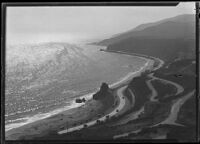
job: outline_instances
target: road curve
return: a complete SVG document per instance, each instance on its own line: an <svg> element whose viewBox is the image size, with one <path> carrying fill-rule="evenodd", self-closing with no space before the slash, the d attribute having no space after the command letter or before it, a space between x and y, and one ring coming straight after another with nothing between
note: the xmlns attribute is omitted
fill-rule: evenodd
<svg viewBox="0 0 200 144"><path fill-rule="evenodd" d="M156 126L160 124L169 124L173 125L184 126L175 122L177 118L180 108L185 101L191 97L194 93L194 90L183 97L177 100L173 105L171 109L170 114L168 117L168 118L161 122L152 126L150 126L150 128ZM165 83L169 83L175 86L177 89L176 95L182 93L184 90L184 88L180 85L171 81L170 81L153 76L153 73L147 75L153 79L147 81L147 83L149 87L152 91L152 95L150 100L152 101L156 101L155 97L157 96L157 92L153 86L152 87L151 81L155 79L158 79L165 82ZM138 130L125 133L119 135L115 135L113 138L113 139L117 139L123 137L125 137L132 133L136 133L134 132L139 131L142 129L138 129ZM128 119L121 122L121 124L127 123L128 121L136 119L135 114L136 113L133 113L131 118L130 115ZM137 112L137 115L144 111L144 106L142 111L142 108L138 114Z"/></svg>
<svg viewBox="0 0 200 144"><path fill-rule="evenodd" d="M180 85L174 82L164 79L153 76L153 72L152 74L147 75L152 78L152 80L156 79L161 81L165 83L168 83L175 86L177 89L175 96L176 95L177 95L183 92L184 90L184 88Z"/></svg>
<svg viewBox="0 0 200 144"><path fill-rule="evenodd" d="M138 111L131 113L124 117L125 118L121 120L111 125L111 126L115 126L124 124L131 120L137 119L140 114L144 111L144 105L143 107L138 110ZM157 95L157 91L154 88L150 82L152 81L150 79L147 83L149 84L147 84L152 91L152 93L151 100L154 101L156 100L154 99ZM153 67L155 68L151 71L154 71L160 68L164 65L164 61L158 58L152 57L149 58L156 60L157 61L159 61L159 63L157 67ZM133 106L135 102L135 98L134 94L131 89L128 89L129 93L132 95L133 101L133 103L134 101ZM136 54L138 57L138 54L133 53L131 54L126 52L118 51L117 52L119 53L131 55L135 56ZM141 55L139 56L145 56L141 58L146 59L148 58L146 58L147 56L139 54Z"/></svg>
<svg viewBox="0 0 200 144"><path fill-rule="evenodd" d="M107 114L111 117L115 115L119 115L117 114L122 110L126 103L123 93L123 92L127 87L128 86L124 86L122 87L117 90L117 94L119 98L119 105L109 114ZM58 132L58 134L62 134L72 132L78 130L80 130L84 128L84 125L87 125L87 127L94 125L95 125L97 120L104 121L106 120L106 116L104 116L96 120L91 121L87 123L84 123L78 126L74 127L64 130ZM125 79L120 82L120 85L123 81L123 83L127 83L128 79L130 80L130 77L136 76L136 74L138 74L146 70L148 65L150 66L149 69L151 69L151 65L148 64L152 61L148 60L148 61L145 65L146 66L141 67L139 71L135 72L131 75ZM155 69L154 67L154 70L160 68L163 64L164 62L163 61L159 59L160 63ZM118 84L111 86L114 87L118 87L119 85L119 83L116 83ZM146 58L145 58L146 60L148 59ZM128 54L127 52L126 54Z"/></svg>
<svg viewBox="0 0 200 144"><path fill-rule="evenodd" d="M177 123L176 122L178 115L179 112L181 107L190 97L194 95L195 91L194 89L193 91L192 91L188 93L182 97L175 101L171 109L170 114L168 117L168 118L161 122L155 125L151 126L152 127L162 124L167 124L180 126L184 126L184 125Z"/></svg>
<svg viewBox="0 0 200 144"><path fill-rule="evenodd" d="M151 127L161 124L173 124L177 125L182 126L182 125L175 122L177 118L178 114L179 111L182 104L194 94L194 91L193 91L189 93L182 98L178 99L173 105L171 109L170 116L169 114L168 118L163 121L162 122L152 126ZM147 84L152 91L152 94L151 101L156 101L155 97L157 96L157 92L151 83L152 80L157 79L162 81L166 83L168 83L174 85L177 89L177 91L175 95L177 95L183 92L184 90L184 88L180 85L174 82L167 80L163 79L153 76L154 73L152 73L148 75L152 78L151 80L147 81ZM141 131L141 129L138 129L138 130L126 133L125 133L118 135L113 136L113 139L115 139L127 136L132 133L133 133ZM156 67L155 67L153 71L157 70L163 66L165 62L158 58L152 57L154 59L159 61L159 65ZM144 109L139 112L141 113ZM131 118L134 119L135 119L135 117ZM133 115L131 116L134 116L134 112ZM121 122L123 123L126 121Z"/></svg>
<svg viewBox="0 0 200 144"><path fill-rule="evenodd" d="M144 111L144 106L137 111L124 116L124 118L110 125L110 126L114 126L121 125L125 124L130 121L138 118L140 113ZM132 97L132 107L134 107L135 101L135 96L132 91L132 90L128 88L128 90Z"/></svg>
<svg viewBox="0 0 200 144"><path fill-rule="evenodd" d="M117 90L117 92L119 99L119 105L109 114L107 114L111 117L118 114L118 112L120 112L123 108L125 104L125 99L122 97L124 97L122 93L123 93L123 92L127 87L128 86L124 86L120 88ZM88 123L84 123L78 126L74 127L64 130L58 132L58 134L62 134L71 132L83 129L85 124L87 125L87 127L95 125L97 120L104 121L106 120L106 116L104 116L100 118L89 122Z"/></svg>
<svg viewBox="0 0 200 144"><path fill-rule="evenodd" d="M149 79L151 80L146 81L146 83L149 88L152 92L150 99L150 101L157 101L155 98L158 94L151 82L152 82L153 79Z"/></svg>
<svg viewBox="0 0 200 144"><path fill-rule="evenodd" d="M176 101L174 103L171 109L170 114L165 120L159 123L149 127L149 128L157 126L161 124L167 124L180 126L184 126L184 125L177 123L176 122L178 115L180 109L183 104L194 94L195 90L194 90L190 92L181 98L180 98ZM137 133L143 129L141 128L142 129L138 129L138 130L125 133L113 136L113 139L117 139L120 138L125 137L132 133ZM180 91L177 90L179 95ZM133 116L132 121L134 118ZM133 115L134 117L134 112Z"/></svg>
<svg viewBox="0 0 200 144"><path fill-rule="evenodd" d="M152 84L151 82L154 80L160 80L161 82L170 84L174 86L175 88L176 86L176 94L174 95L177 95L183 92L184 90L184 88L180 85L176 83L165 79L159 78L154 76L153 73L152 73L147 76L151 78L151 79L147 81L146 80L147 85L149 88L150 90L151 88L152 94L152 95L150 99L152 101L156 101L158 100L154 98L158 95L158 94L156 90Z"/></svg>
<svg viewBox="0 0 200 144"><path fill-rule="evenodd" d="M120 98L124 99L123 103L124 102L123 106L118 113L115 114L116 117L119 116L125 112L130 108L130 103L128 99L126 99L128 98L124 96L123 93L127 88L129 86L125 86L123 87L118 90L117 89L117 94Z"/></svg>
<svg viewBox="0 0 200 144"><path fill-rule="evenodd" d="M152 92L150 99L150 101L156 101L158 100L154 98L158 95L158 94L156 90L153 86L151 82L152 81L156 79L165 82L163 83L168 83L176 87L177 90L175 95L177 95L183 92L184 90L184 88L180 85L176 83L163 79L153 76L153 73L150 73L152 74L147 75L153 79L148 80L147 82L146 80L147 85ZM137 111L127 115L128 116L123 117L125 118L121 120L112 125L112 126L121 125L127 123L127 122L132 120L137 119L140 114L140 113L144 111L144 106L139 110ZM134 99L135 101L135 97L133 93L130 89L128 89L130 93Z"/></svg>
<svg viewBox="0 0 200 144"><path fill-rule="evenodd" d="M126 100L123 94L123 92L127 87L128 82L134 77L140 75L140 73L146 70L146 69L150 69L152 65L153 64L151 60L147 60L147 61L143 67L142 67L137 71L132 73L123 79L119 82L115 84L110 86L112 88L116 88L120 86L122 84L126 84L126 85L122 87L117 90L117 95L119 98L119 104L110 114L106 114L109 115L109 117L120 115L122 113L119 111L122 111L126 103ZM91 121L87 123L84 123L78 126L73 127L68 129L63 130L58 132L58 134L62 134L71 132L83 129L85 124L86 126L87 124L87 127L94 125L95 125L97 120L104 121L106 120L106 115L98 119Z"/></svg>

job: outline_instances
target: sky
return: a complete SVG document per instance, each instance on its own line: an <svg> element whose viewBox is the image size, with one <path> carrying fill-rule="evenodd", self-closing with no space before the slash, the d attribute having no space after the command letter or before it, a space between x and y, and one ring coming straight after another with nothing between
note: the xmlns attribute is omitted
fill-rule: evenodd
<svg viewBox="0 0 200 144"><path fill-rule="evenodd" d="M109 38L113 35L132 29L137 26L144 23L153 22L167 18L172 17L183 14L195 14L195 2L181 2L178 6L174 7L155 7L119 6L106 7L100 6L92 6L88 7L84 6L80 7L76 6L50 7L7 7L6 28L6 40L7 44L16 44L31 43L46 42L51 41L75 43L80 42L84 42L88 40L92 40Z"/></svg>

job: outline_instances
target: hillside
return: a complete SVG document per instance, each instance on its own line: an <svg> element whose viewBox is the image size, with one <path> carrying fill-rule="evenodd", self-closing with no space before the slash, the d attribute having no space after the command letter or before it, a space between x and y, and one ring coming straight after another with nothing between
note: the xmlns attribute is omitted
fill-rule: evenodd
<svg viewBox="0 0 200 144"><path fill-rule="evenodd" d="M182 15L162 20L157 22L144 24L140 25L134 29L124 33L118 35L109 39L104 40L96 44L103 45L107 45L107 50L125 51L144 54L154 56L162 59L166 61L169 61L177 59L188 58L194 58L195 54L195 19L194 15Z"/></svg>
<svg viewBox="0 0 200 144"><path fill-rule="evenodd" d="M188 24L189 25L192 25L192 30L191 32L188 28L189 31L188 32L192 34L196 31L193 28L194 28L194 24L195 20L194 15L191 15L187 14L185 15L180 15L175 17L169 18L155 22L148 23L142 24L126 32L117 34L112 36L111 38L103 40L99 42L94 43L99 45L106 46L107 46L120 41L131 37L137 35L135 34L139 32L140 31L145 30L147 28L159 25L167 22L176 23L181 23L185 24L186 28Z"/></svg>
<svg viewBox="0 0 200 144"><path fill-rule="evenodd" d="M157 57L162 59L167 62L168 61L179 58L190 58L194 57L195 53L195 48L194 39L189 39L185 40L179 39L151 39L143 38L139 37L141 38L130 38L128 39L112 45L108 46L108 50L126 51L130 52L143 54Z"/></svg>

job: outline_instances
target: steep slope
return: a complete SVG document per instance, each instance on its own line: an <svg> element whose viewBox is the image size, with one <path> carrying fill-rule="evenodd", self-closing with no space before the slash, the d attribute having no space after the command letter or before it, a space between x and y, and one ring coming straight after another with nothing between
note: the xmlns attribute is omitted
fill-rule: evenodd
<svg viewBox="0 0 200 144"><path fill-rule="evenodd" d="M160 58L167 62L168 61L174 60L177 59L189 58L193 58L195 54L195 46L194 39L183 40L179 39L147 39L143 38L139 37L141 38L128 39L118 43L108 46L108 50L128 51L129 52L138 53L153 56Z"/></svg>
<svg viewBox="0 0 200 144"><path fill-rule="evenodd" d="M155 22L142 24L126 32L117 34L118 35L115 35L108 39L103 40L99 42L94 43L96 44L106 46L110 45L119 41L123 40L127 38L129 38L135 35L135 32L141 31L149 27L155 26L166 22L184 23L187 24L194 24L195 20L194 15L186 14L184 15L180 15L175 17L169 18Z"/></svg>
<svg viewBox="0 0 200 144"><path fill-rule="evenodd" d="M145 28L142 25L143 30L135 31L131 33L131 37L129 34L128 38L115 38L115 42L111 41L114 43L108 45L107 50L125 51L144 54L154 56L162 59L166 61L172 61L176 59L195 58L195 28L194 15L182 15L170 19L164 20L163 21Z"/></svg>

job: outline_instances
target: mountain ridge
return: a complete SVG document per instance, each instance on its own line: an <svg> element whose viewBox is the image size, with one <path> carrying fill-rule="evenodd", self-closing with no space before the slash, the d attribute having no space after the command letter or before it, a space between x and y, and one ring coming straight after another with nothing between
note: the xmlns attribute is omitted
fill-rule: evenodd
<svg viewBox="0 0 200 144"><path fill-rule="evenodd" d="M115 35L110 37L110 38L102 40L103 41L95 42L94 44L105 46L111 45L111 44L116 42L120 40L122 40L130 37L134 35L133 34L134 32L138 32L145 29L146 28L147 28L158 25L164 23L168 21L182 22L187 23L193 21L193 25L194 24L195 18L193 14L183 14L185 15L180 15L173 17L165 19L155 22L146 23L139 25L134 28L122 33L116 34Z"/></svg>
<svg viewBox="0 0 200 144"><path fill-rule="evenodd" d="M166 62L168 62L172 61L176 59L194 59L195 57L195 19L194 15L182 15L170 18L159 21L152 24L144 26L145 24L139 26L135 28L141 27L144 29L135 31L130 31L123 35L104 40L96 44L104 45L108 46L107 47L107 50L122 51L130 52L148 55L160 58Z"/></svg>

